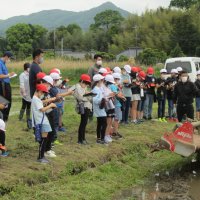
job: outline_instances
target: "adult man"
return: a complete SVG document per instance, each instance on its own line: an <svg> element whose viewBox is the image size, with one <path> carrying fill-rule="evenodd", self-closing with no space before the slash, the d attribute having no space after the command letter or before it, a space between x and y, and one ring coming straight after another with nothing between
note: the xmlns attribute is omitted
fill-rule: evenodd
<svg viewBox="0 0 200 200"><path fill-rule="evenodd" d="M2 96L9 101L9 103L6 108L2 111L3 115L3 120L6 122L8 119L11 106L12 100L12 95L10 81L10 77L11 77L16 74L14 72L10 73L9 74L8 69L6 65L6 64L11 61L9 60L13 58L13 54L9 51L6 51L3 56L0 60L0 95Z"/></svg>
<svg viewBox="0 0 200 200"><path fill-rule="evenodd" d="M94 75L99 73L99 69L102 68L102 59L103 59L102 55L98 54L95 54L94 56L95 64L91 67L89 68L88 73L92 81L93 79L93 77Z"/></svg>
<svg viewBox="0 0 200 200"><path fill-rule="evenodd" d="M36 90L36 89L37 74L42 71L42 70L40 66L39 65L43 63L44 59L43 56L44 52L40 49L38 49L34 51L32 57L33 55L33 63L31 65L29 75L30 92L30 94L31 98L32 98Z"/></svg>
<svg viewBox="0 0 200 200"><path fill-rule="evenodd" d="M193 100L196 94L197 90L197 89L194 84L195 83L190 82L189 79L188 73L186 71L182 71L180 75L180 81L175 85L174 92L174 104L177 105L177 111L178 121L181 122L184 118L184 116L187 116L189 118L194 119L194 115Z"/></svg>

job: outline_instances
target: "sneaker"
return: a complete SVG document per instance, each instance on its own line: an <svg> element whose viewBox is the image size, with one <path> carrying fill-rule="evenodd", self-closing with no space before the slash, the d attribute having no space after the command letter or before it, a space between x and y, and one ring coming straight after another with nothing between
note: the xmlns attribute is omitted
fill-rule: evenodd
<svg viewBox="0 0 200 200"><path fill-rule="evenodd" d="M63 127L59 127L58 131L61 132L66 132L66 129Z"/></svg>
<svg viewBox="0 0 200 200"><path fill-rule="evenodd" d="M97 139L96 143L99 144L105 144L105 141L100 139Z"/></svg>
<svg viewBox="0 0 200 200"><path fill-rule="evenodd" d="M57 157L55 154L50 151L46 151L48 152L45 152L45 157L48 157L53 158Z"/></svg>
<svg viewBox="0 0 200 200"><path fill-rule="evenodd" d="M173 121L178 123L178 119L177 118L173 118Z"/></svg>
<svg viewBox="0 0 200 200"><path fill-rule="evenodd" d="M173 118L169 118L168 121L170 122L174 122Z"/></svg>
<svg viewBox="0 0 200 200"><path fill-rule="evenodd" d="M49 151L53 154L56 154L55 151L51 150Z"/></svg>
<svg viewBox="0 0 200 200"><path fill-rule="evenodd" d="M137 120L132 120L131 123L135 124L139 124L141 123Z"/></svg>
<svg viewBox="0 0 200 200"><path fill-rule="evenodd" d="M162 118L158 118L159 123L160 122L163 122Z"/></svg>
<svg viewBox="0 0 200 200"><path fill-rule="evenodd" d="M112 141L112 137L111 139L110 135L106 135L104 138L105 143L111 143Z"/></svg>
<svg viewBox="0 0 200 200"><path fill-rule="evenodd" d="M62 143L57 140L55 140L54 143L56 145L64 145Z"/></svg>
<svg viewBox="0 0 200 200"><path fill-rule="evenodd" d="M0 156L5 157L7 157L9 154L9 152L2 152L2 154L0 154Z"/></svg>
<svg viewBox="0 0 200 200"><path fill-rule="evenodd" d="M166 122L165 123L167 122L166 118L162 118L162 122Z"/></svg>
<svg viewBox="0 0 200 200"><path fill-rule="evenodd" d="M120 139L122 139L124 137L119 133L117 131L116 136Z"/></svg>
<svg viewBox="0 0 200 200"><path fill-rule="evenodd" d="M43 159L38 159L37 161L43 164L48 164L50 162L45 158L41 158Z"/></svg>
<svg viewBox="0 0 200 200"><path fill-rule="evenodd" d="M83 140L82 144L84 145L88 145L88 142L85 140Z"/></svg>

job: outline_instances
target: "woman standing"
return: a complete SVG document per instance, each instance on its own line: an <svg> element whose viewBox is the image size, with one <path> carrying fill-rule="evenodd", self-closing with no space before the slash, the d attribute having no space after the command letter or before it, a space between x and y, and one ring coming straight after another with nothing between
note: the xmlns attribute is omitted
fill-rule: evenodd
<svg viewBox="0 0 200 200"><path fill-rule="evenodd" d="M29 77L30 63L25 63L24 66L24 72L21 73L19 77L20 83L20 92L22 99L22 105L19 116L19 118L20 122L23 118L23 116L26 110L26 120L29 120L30 118L31 101L30 92L29 81Z"/></svg>
<svg viewBox="0 0 200 200"><path fill-rule="evenodd" d="M90 96L84 97L84 95L88 94L87 89L91 84L91 80L89 75L85 74L82 74L80 78L80 80L78 84L76 84L74 94L75 99L77 100L77 104L76 109L77 107L77 112L81 115L81 119L78 132L78 144L82 144L86 146L87 142L85 138L85 132L89 116L90 113L92 109L92 97Z"/></svg>

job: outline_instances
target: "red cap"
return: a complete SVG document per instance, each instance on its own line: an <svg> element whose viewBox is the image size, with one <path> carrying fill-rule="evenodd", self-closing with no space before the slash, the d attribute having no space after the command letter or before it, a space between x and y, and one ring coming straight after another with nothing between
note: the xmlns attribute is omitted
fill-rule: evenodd
<svg viewBox="0 0 200 200"><path fill-rule="evenodd" d="M44 84L37 84L36 86L36 90L41 91L47 93L48 93L48 89L46 85Z"/></svg>
<svg viewBox="0 0 200 200"><path fill-rule="evenodd" d="M91 79L89 75L87 74L82 74L80 78L83 82L84 81L91 83Z"/></svg>
<svg viewBox="0 0 200 200"><path fill-rule="evenodd" d="M148 67L147 70L147 74L154 74L154 70L153 67Z"/></svg>
<svg viewBox="0 0 200 200"><path fill-rule="evenodd" d="M131 67L131 71L135 73L139 72L138 71L138 68L136 67Z"/></svg>
<svg viewBox="0 0 200 200"><path fill-rule="evenodd" d="M106 69L108 74L110 74L112 72L110 68L108 67L104 68Z"/></svg>
<svg viewBox="0 0 200 200"><path fill-rule="evenodd" d="M36 76L37 79L42 79L47 75L45 73L41 72L39 72Z"/></svg>
<svg viewBox="0 0 200 200"><path fill-rule="evenodd" d="M142 68L139 66L137 66L138 70L138 72L142 71Z"/></svg>
<svg viewBox="0 0 200 200"><path fill-rule="evenodd" d="M49 74L54 73L60 74L58 73L60 72L56 69L52 69L52 71L51 69Z"/></svg>
<svg viewBox="0 0 200 200"><path fill-rule="evenodd" d="M145 80L146 76L146 73L144 71L140 71L138 75L139 77L140 78L144 80Z"/></svg>

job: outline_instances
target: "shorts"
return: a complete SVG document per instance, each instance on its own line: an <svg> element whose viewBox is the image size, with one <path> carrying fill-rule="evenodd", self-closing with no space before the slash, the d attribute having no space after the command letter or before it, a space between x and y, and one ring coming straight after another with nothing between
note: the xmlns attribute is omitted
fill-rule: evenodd
<svg viewBox="0 0 200 200"><path fill-rule="evenodd" d="M115 120L120 121L122 120L122 112L121 107L116 107L115 110Z"/></svg>
<svg viewBox="0 0 200 200"><path fill-rule="evenodd" d="M107 111L106 110L107 116L108 117L114 118L115 116L115 109L111 109Z"/></svg>
<svg viewBox="0 0 200 200"><path fill-rule="evenodd" d="M52 132L52 129L50 125L48 124L42 124L42 133L47 133Z"/></svg>
<svg viewBox="0 0 200 200"><path fill-rule="evenodd" d="M140 94L133 94L131 98L131 101L137 101L141 100Z"/></svg>
<svg viewBox="0 0 200 200"><path fill-rule="evenodd" d="M200 112L200 97L196 97L196 111L199 112Z"/></svg>

